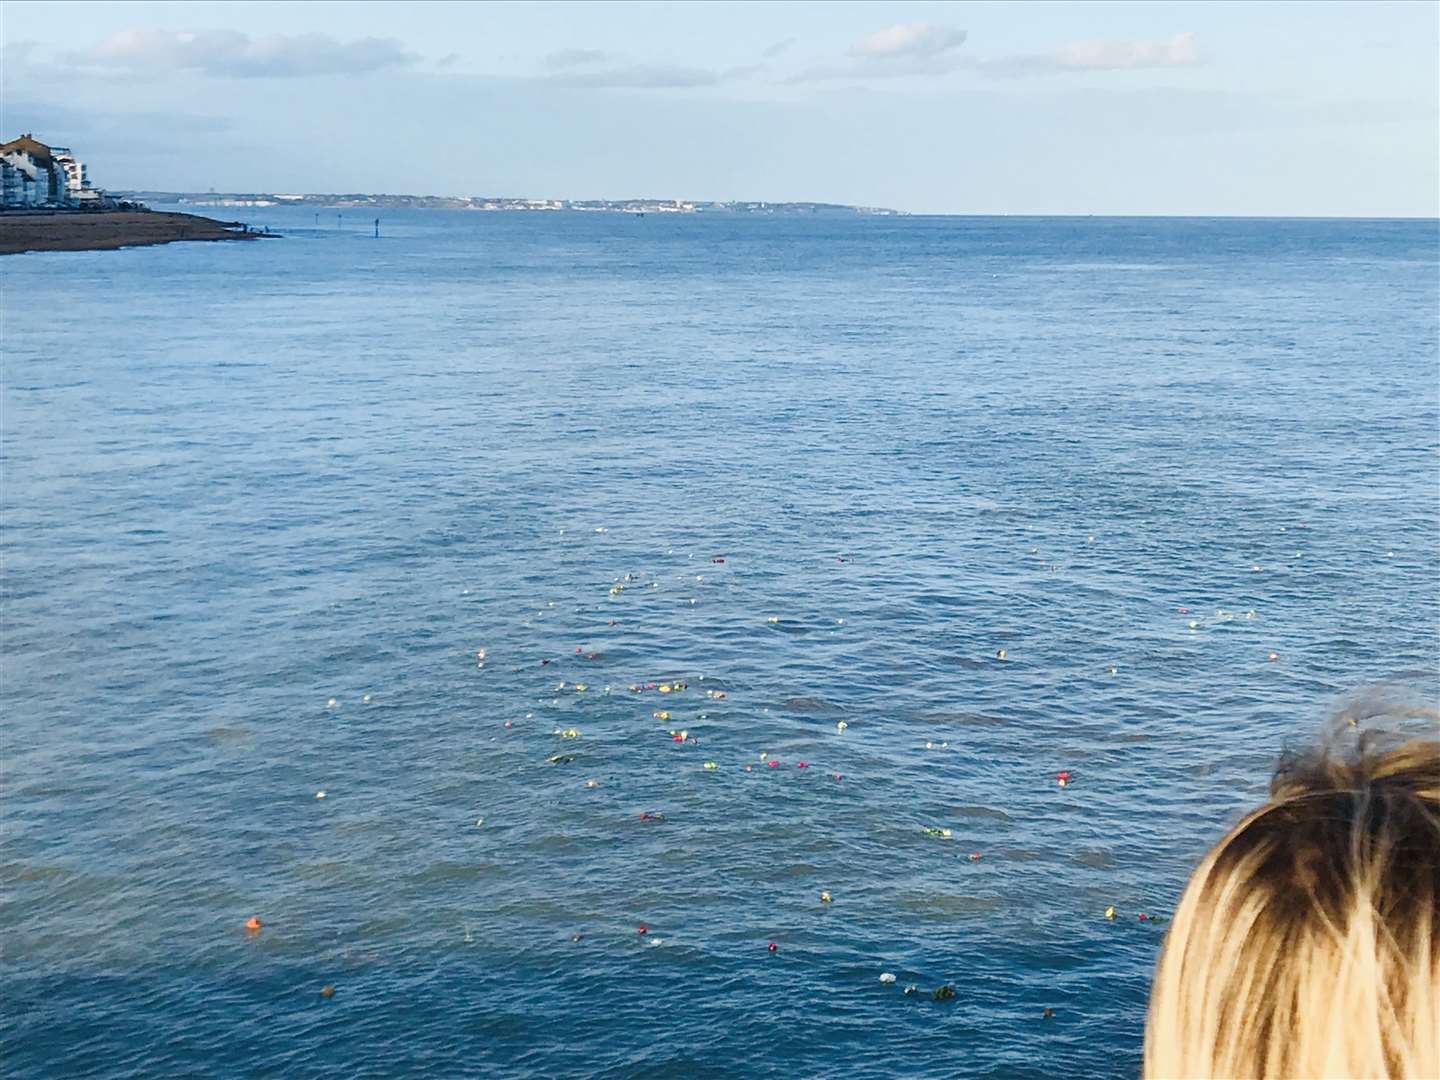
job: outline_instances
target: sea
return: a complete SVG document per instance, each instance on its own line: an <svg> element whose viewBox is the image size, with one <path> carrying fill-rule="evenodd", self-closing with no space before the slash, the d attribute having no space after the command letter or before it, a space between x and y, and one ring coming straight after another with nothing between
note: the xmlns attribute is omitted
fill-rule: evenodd
<svg viewBox="0 0 1440 1080"><path fill-rule="evenodd" d="M0 1055L6 1077L1135 1077L1152 968L1189 868L1265 789L1273 762L1348 714L1368 726L1440 698L1440 233L1434 220L883 217L333 210L222 208L279 239L6 257L3 273L3 832L0 841Z"/></svg>

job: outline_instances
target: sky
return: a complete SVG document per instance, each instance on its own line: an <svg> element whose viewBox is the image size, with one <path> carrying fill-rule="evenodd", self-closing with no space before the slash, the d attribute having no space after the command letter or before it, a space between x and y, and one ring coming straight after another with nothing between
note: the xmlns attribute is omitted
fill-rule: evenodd
<svg viewBox="0 0 1440 1080"><path fill-rule="evenodd" d="M644 197L838 202L926 213L1440 216L1440 5L1432 2L908 3L612 3L108 2L5 0L0 5L0 136L29 131L84 158L97 185L114 189L298 193L370 192L558 198Z"/></svg>

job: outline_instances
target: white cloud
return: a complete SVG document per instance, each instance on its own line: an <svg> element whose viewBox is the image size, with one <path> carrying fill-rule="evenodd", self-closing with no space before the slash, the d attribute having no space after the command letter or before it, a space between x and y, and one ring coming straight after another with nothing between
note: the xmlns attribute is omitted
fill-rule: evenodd
<svg viewBox="0 0 1440 1080"><path fill-rule="evenodd" d="M849 51L851 59L835 64L824 64L805 69L784 80L791 84L830 80L847 80L942 75L961 67L965 60L959 50L967 38L967 31L917 22L896 25L864 35Z"/></svg>
<svg viewBox="0 0 1440 1080"><path fill-rule="evenodd" d="M1074 71L1105 71L1189 67L1204 63L1195 32L1184 32L1161 41L1096 41L1072 43L1049 53L981 61L976 66L1002 74L1032 74Z"/></svg>
<svg viewBox="0 0 1440 1080"><path fill-rule="evenodd" d="M325 34L275 35L253 38L243 32L223 30L193 31L131 30L114 32L89 50L67 57L73 62L85 66L135 71L186 70L219 77L289 77L336 74L355 74L416 63L420 58L395 39L367 37L344 42Z"/></svg>
<svg viewBox="0 0 1440 1080"><path fill-rule="evenodd" d="M1108 71L1192 67L1206 62L1194 32L1180 33L1163 40L1105 41L1075 42L1046 53L991 58L971 57L959 48L967 41L966 31L918 22L896 25L864 35L849 51L849 60L805 68L784 80L788 85L830 80L866 81L872 79L946 75L964 68L994 75L1050 74L1083 71Z"/></svg>
<svg viewBox="0 0 1440 1080"><path fill-rule="evenodd" d="M966 31L920 22L899 24L865 35L850 52L856 56L876 58L915 57L934 57L951 51L964 43L967 36Z"/></svg>
<svg viewBox="0 0 1440 1080"><path fill-rule="evenodd" d="M1062 47L1055 55L1058 66L1075 69L1117 70L1122 69L1193 66L1201 61L1194 32L1185 32L1164 41L1133 41L1083 42Z"/></svg>

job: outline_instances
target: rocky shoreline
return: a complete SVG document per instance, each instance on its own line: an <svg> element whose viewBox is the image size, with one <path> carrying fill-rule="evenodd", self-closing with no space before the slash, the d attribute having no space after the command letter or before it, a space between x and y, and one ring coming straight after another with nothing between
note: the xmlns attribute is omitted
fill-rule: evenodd
<svg viewBox="0 0 1440 1080"><path fill-rule="evenodd" d="M24 252L104 250L187 241L252 240L266 234L245 231L243 223L225 222L190 214L146 211L118 211L97 213L9 213L0 215L0 254L15 254Z"/></svg>

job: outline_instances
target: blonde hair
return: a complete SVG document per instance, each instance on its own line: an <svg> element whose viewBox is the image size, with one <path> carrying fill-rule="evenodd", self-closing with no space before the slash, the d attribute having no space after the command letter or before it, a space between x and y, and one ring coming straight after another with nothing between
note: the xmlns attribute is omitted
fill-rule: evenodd
<svg viewBox="0 0 1440 1080"><path fill-rule="evenodd" d="M1440 1077L1440 744L1431 736L1402 743L1366 734L1343 750L1334 738L1319 750L1280 762L1266 803L1244 817L1201 861L1183 893L1157 967L1147 1022L1143 1069L1147 1080L1392 1077L1425 1080Z"/></svg>

